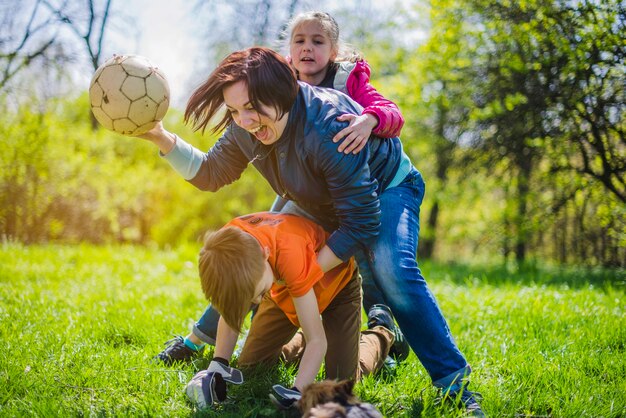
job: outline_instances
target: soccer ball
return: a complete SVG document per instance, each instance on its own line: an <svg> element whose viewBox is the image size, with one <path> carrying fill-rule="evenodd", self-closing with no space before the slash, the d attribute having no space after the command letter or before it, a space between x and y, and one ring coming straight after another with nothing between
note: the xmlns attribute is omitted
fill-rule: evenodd
<svg viewBox="0 0 626 418"><path fill-rule="evenodd" d="M134 55L114 55L96 70L90 84L89 93L91 109L97 121L107 129L129 136L141 135L150 129L165 116L169 106L170 91L166 78L160 70L145 57Z"/></svg>

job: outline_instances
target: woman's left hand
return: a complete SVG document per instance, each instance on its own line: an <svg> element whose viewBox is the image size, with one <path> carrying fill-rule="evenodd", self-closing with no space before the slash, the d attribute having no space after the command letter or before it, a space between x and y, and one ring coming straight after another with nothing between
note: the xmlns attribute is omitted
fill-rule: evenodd
<svg viewBox="0 0 626 418"><path fill-rule="evenodd" d="M333 139L333 142L337 143L344 137L343 141L338 148L338 152L343 152L347 154L351 152L355 154L361 151L365 146L373 129L379 123L376 117L370 114L359 115L345 114L337 117L337 120L342 121L349 121L349 126L345 128L336 134Z"/></svg>

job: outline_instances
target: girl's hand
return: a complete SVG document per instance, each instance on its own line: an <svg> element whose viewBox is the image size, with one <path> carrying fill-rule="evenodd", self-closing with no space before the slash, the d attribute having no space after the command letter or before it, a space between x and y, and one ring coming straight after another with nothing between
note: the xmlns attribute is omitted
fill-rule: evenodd
<svg viewBox="0 0 626 418"><path fill-rule="evenodd" d="M344 137L343 141L338 148L338 152L343 152L347 154L351 152L355 154L361 151L365 146L372 131L378 123L378 121L376 117L370 114L359 115L345 114L337 117L337 120L342 121L350 121L349 126L345 128L335 135L333 142L337 143Z"/></svg>

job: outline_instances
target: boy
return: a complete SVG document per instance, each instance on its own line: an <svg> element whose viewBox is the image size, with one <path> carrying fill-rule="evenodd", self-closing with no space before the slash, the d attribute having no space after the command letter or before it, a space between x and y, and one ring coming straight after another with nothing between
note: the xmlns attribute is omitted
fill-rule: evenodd
<svg viewBox="0 0 626 418"><path fill-rule="evenodd" d="M315 223L295 215L263 212L235 218L219 231L207 234L199 258L199 269L202 288L206 297L221 314L213 359L207 370L199 372L187 386L186 393L200 407L211 405L213 401L225 399L225 381L238 384L244 382L240 371L229 366L241 326L252 304L259 304L237 364L244 367L262 362L278 362L284 345L291 341L298 328L302 329L304 340L298 349L293 341L284 350L303 353L293 387L289 389L275 384L273 400L281 407L290 407L300 396L300 390L314 381L324 359L326 363L326 379L358 379L380 368L395 340L395 333L399 332L387 308L382 305L375 306L368 316L368 330L361 335L361 298L360 279L353 259L334 268L325 274L316 261L317 253L325 244L327 233Z"/></svg>

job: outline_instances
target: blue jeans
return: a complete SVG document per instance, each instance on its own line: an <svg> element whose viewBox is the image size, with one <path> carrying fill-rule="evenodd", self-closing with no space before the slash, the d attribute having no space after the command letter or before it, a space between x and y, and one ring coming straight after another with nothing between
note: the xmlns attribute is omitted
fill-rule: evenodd
<svg viewBox="0 0 626 418"><path fill-rule="evenodd" d="M445 319L423 276L416 260L420 228L419 221L420 208L425 192L425 185L420 173L414 167L401 184L386 190L380 195L381 223L379 235L373 245L355 255L363 281L363 302L366 312L374 304L382 302L390 307L399 326L416 355L427 371L437 387L448 388L457 384L471 372L469 365L455 343Z"/></svg>
<svg viewBox="0 0 626 418"><path fill-rule="evenodd" d="M375 242L366 250L360 251L355 255L363 281L363 304L367 312L373 304L382 303L390 307L405 337L432 379L435 386L442 388L456 388L471 370L466 360L456 345L445 319L419 268L416 260L418 243L420 206L425 192L425 185L420 173L414 167L401 184L386 190L380 195L381 221L380 233ZM194 328L194 333L199 337L195 329L207 336L216 327L216 323L208 323L217 314L210 306ZM301 215L323 224L303 211L292 202L288 202L281 211Z"/></svg>

